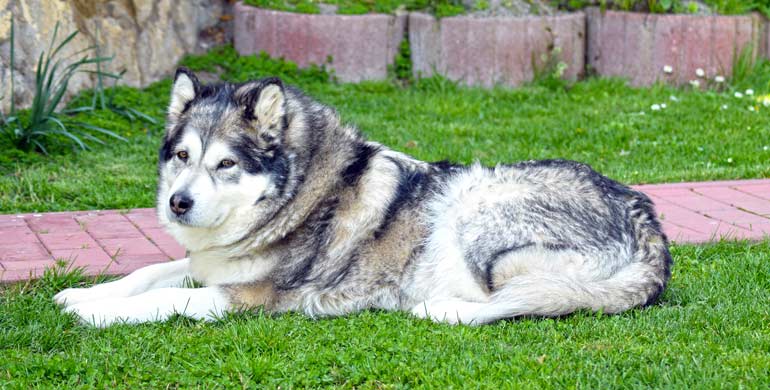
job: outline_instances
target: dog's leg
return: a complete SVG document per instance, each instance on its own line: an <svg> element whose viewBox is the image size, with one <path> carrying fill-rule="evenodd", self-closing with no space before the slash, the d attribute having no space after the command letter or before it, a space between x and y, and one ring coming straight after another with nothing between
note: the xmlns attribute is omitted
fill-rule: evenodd
<svg viewBox="0 0 770 390"><path fill-rule="evenodd" d="M66 307L65 311L76 314L82 322L99 327L105 327L117 323L141 323L167 320L171 315L180 314L197 319L214 320L226 312L230 306L230 297L221 287L204 287L202 288L158 288L141 294L128 297L89 301Z"/></svg>
<svg viewBox="0 0 770 390"><path fill-rule="evenodd" d="M150 265L139 269L124 277L115 281L100 284L86 288L67 288L54 296L55 303L69 306L85 302L133 296L154 289L166 287L176 287L181 285L190 274L190 262L188 257L180 260Z"/></svg>
<svg viewBox="0 0 770 390"><path fill-rule="evenodd" d="M230 298L231 307L243 310L247 310L262 307L266 310L273 310L276 306L279 300L279 295L272 282L263 281L251 283L223 286L223 288ZM280 298L286 298L285 292Z"/></svg>

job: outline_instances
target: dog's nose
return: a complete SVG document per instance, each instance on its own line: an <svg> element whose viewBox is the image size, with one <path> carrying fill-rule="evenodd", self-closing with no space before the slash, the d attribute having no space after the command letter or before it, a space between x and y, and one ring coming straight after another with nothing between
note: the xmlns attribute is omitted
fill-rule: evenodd
<svg viewBox="0 0 770 390"><path fill-rule="evenodd" d="M170 202L170 208L175 214L179 216L184 214L193 206L194 202L190 196L186 193L176 193L171 197Z"/></svg>

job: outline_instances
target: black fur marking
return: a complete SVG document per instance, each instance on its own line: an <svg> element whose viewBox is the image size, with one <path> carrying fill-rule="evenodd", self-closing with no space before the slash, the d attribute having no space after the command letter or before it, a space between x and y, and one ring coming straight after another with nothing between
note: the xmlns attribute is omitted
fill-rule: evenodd
<svg viewBox="0 0 770 390"><path fill-rule="evenodd" d="M309 217L306 224L310 228L309 237L315 238L312 244L312 249L305 253L301 259L287 259L288 263L284 275L279 275L275 283L277 288L281 290L288 290L300 287L312 281L311 274L317 261L326 255L326 247L330 232L331 221L334 219L339 202L338 198L334 197L326 200L318 209L318 211ZM292 236L288 239L294 239L297 237Z"/></svg>
<svg viewBox="0 0 770 390"><path fill-rule="evenodd" d="M278 191L278 197L283 197L284 196L290 173L289 161L279 149L275 149L273 157L269 161L269 170L273 177L274 183Z"/></svg>
<svg viewBox="0 0 770 390"><path fill-rule="evenodd" d="M429 163L433 168L440 172L450 172L466 168L464 166L450 162L446 160L442 160L444 161L440 161Z"/></svg>
<svg viewBox="0 0 770 390"><path fill-rule="evenodd" d="M616 200L634 196L637 192L598 173L588 165L573 160L549 160L525 161L508 166L518 169L552 168L574 173L580 180L586 180L592 183L599 193L603 194L604 210L588 207L576 207L572 204L565 202L556 203L540 200L532 202L531 207L540 209L544 215L558 215L569 220L568 226L578 227L569 234L580 234L580 241L589 244L595 248L605 248L608 242L621 242L627 237L624 233L632 230L628 216L628 211L621 203ZM527 221L537 224L548 231L550 236L558 242L570 242L575 241L576 237L569 235L565 235L551 228L546 221ZM604 212L608 212L612 217L606 219L599 216Z"/></svg>
<svg viewBox="0 0 770 390"><path fill-rule="evenodd" d="M184 133L184 127L186 126L186 122L183 119L174 129L171 136L165 140L159 151L159 158L161 162L166 162L170 160L174 157L174 150L181 140Z"/></svg>
<svg viewBox="0 0 770 390"><path fill-rule="evenodd" d="M354 265L359 261L357 255L353 255L344 266L340 268L330 276L324 286L325 289L331 289L337 287L347 276L353 269Z"/></svg>
<svg viewBox="0 0 770 390"><path fill-rule="evenodd" d="M505 255L530 247L534 245L534 243L530 242L529 243L518 245L514 245L510 247L502 249L494 253L487 263L486 270L485 269L486 282L489 292L494 290L493 274L494 268L500 259Z"/></svg>
<svg viewBox="0 0 770 390"><path fill-rule="evenodd" d="M279 192L279 196L283 196L290 172L289 162L287 157L283 154L280 148L275 148L269 150L260 149L254 140L249 136L244 134L240 136L237 143L233 145L233 149L238 157L242 168L248 173L253 175L262 173L271 175L276 186ZM269 154L266 152L273 152Z"/></svg>
<svg viewBox="0 0 770 390"><path fill-rule="evenodd" d="M258 174L266 170L265 162L266 157L251 137L245 134L241 134L237 142L233 145L233 149L237 157L242 168L248 173L253 175Z"/></svg>
<svg viewBox="0 0 770 390"><path fill-rule="evenodd" d="M365 143L361 143L356 146L354 158L350 165L348 165L342 173L342 177L346 185L349 186L355 185L366 170L372 157L378 152L378 148L368 145Z"/></svg>
<svg viewBox="0 0 770 390"><path fill-rule="evenodd" d="M387 230L389 226L396 217L401 209L422 197L426 189L426 184L429 179L427 175L423 172L418 170L408 170L397 160L388 157L399 169L400 174L398 186L394 197L389 204L384 217L380 225L377 229L374 234L375 239L380 238Z"/></svg>

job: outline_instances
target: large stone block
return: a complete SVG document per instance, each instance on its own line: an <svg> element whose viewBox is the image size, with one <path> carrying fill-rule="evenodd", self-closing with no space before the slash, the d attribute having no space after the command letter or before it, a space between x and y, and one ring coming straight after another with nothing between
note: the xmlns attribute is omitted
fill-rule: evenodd
<svg viewBox="0 0 770 390"><path fill-rule="evenodd" d="M578 13L553 16L503 17L486 17L464 16L450 17L437 20L432 16L421 13L411 13L409 19L409 35L412 52L413 69L416 76L430 76L436 72L464 84L486 86L499 85L516 86L533 79L536 72L546 70L547 64L553 58L567 66L563 77L575 79L583 74L585 66L585 14Z"/></svg>
<svg viewBox="0 0 770 390"><path fill-rule="evenodd" d="M400 42L405 38L406 14L389 15L379 14L351 15L309 15L262 9L238 3L234 5L235 22L234 43L236 50L241 54L255 54L263 51L274 57L281 57L296 63L301 67L306 67L312 64L329 66L340 80L350 82L386 79L388 65L392 64L397 53Z"/></svg>
<svg viewBox="0 0 770 390"><path fill-rule="evenodd" d="M632 85L641 86L650 85L658 81L681 85L700 78L696 73L699 68L703 70L703 78L710 79L717 75L727 76L731 74L736 55L746 50L754 58L763 50L761 36L764 30L759 16L755 14L738 16L664 15L609 11L603 12L596 8L587 9L588 28L587 55L588 64L598 75L628 78ZM671 72L663 71L670 67Z"/></svg>
<svg viewBox="0 0 770 390"><path fill-rule="evenodd" d="M125 71L122 83L132 86L143 87L161 78L172 74L178 62L185 54L204 50L199 32L205 28L217 24L228 6L226 0L104 0L98 1L0 0L0 96L6 96L0 103L0 109L6 111L10 105L10 19L14 20L16 57L13 65L16 101L17 107L25 107L32 102L36 62L41 52L48 49L54 26L59 22L59 41L74 30L81 31L65 48L62 54L66 56L98 43L102 55L115 57L112 61L105 64L106 70L116 73ZM69 93L73 94L82 88L94 86L94 76L83 73L75 76L69 86Z"/></svg>

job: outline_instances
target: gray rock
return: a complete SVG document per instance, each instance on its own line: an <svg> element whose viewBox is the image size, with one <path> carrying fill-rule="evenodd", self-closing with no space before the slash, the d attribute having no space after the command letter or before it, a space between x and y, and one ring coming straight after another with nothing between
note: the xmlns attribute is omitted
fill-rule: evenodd
<svg viewBox="0 0 770 390"><path fill-rule="evenodd" d="M31 104L37 58L43 50L47 50L56 22L60 23L58 41L77 29L81 31L64 50L64 55L71 55L98 42L102 55L114 56L113 60L106 64L106 70L116 73L126 71L121 83L131 86L143 87L173 73L178 62L185 54L204 51L210 44L206 38L217 34L202 36L201 30L209 31L220 23L220 17L229 11L228 0L112 0L90 1L14 0L0 0L0 96L6 96L0 103L0 108L6 113L10 105L10 19L14 19L16 57L13 65L16 103L18 107L25 107ZM94 86L95 76L82 73L73 78L69 86L70 95L84 88Z"/></svg>

